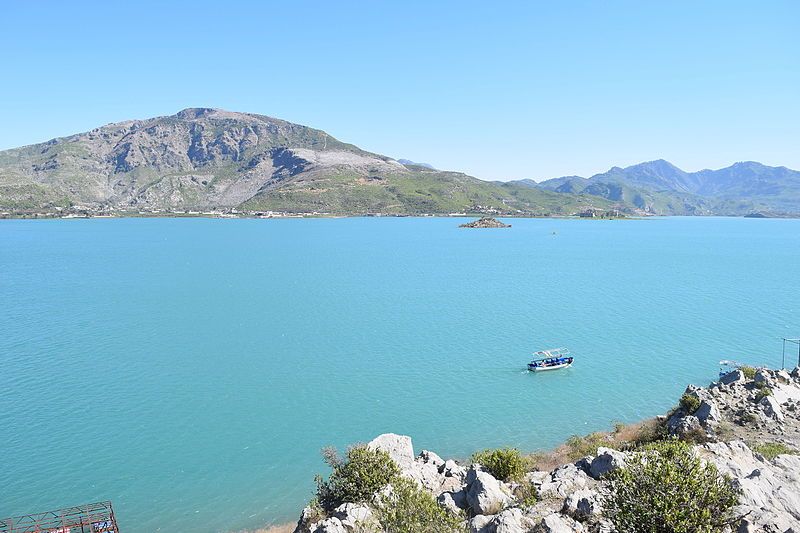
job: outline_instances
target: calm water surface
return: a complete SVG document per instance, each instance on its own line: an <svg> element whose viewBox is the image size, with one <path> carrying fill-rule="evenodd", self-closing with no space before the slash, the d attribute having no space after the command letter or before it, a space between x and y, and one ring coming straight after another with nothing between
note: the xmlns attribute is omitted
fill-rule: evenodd
<svg viewBox="0 0 800 533"><path fill-rule="evenodd" d="M107 499L113 500L124 533L163 531L221 532L293 520L313 490L313 474L324 470L318 451L325 445L343 446L390 431L412 435L417 449L430 448L446 456L464 456L482 447L509 445L531 450L553 446L570 435L609 428L613 421L634 421L668 409L688 381L703 384L714 378L721 357L780 366L780 336L800 336L800 220L677 218L632 221L514 220L510 230L458 230L459 219L407 219L281 220L131 219L0 221L0 517ZM535 376L524 371L530 351L564 345L578 356L573 369Z"/></svg>

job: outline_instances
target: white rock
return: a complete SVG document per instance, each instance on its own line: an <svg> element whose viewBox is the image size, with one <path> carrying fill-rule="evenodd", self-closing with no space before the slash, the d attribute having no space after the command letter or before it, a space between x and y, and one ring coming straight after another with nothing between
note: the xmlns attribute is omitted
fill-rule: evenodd
<svg viewBox="0 0 800 533"><path fill-rule="evenodd" d="M777 400L772 396L766 396L760 401L760 405L767 416L771 417L771 418L780 422L784 421L784 415Z"/></svg>
<svg viewBox="0 0 800 533"><path fill-rule="evenodd" d="M600 514L602 510L599 500L599 496L595 491L587 489L583 489L574 492L567 496L564 502L561 512L569 515L577 519L584 519L592 516L596 516Z"/></svg>
<svg viewBox="0 0 800 533"><path fill-rule="evenodd" d="M335 517L331 517L317 523L312 526L311 533L348 533L347 528L342 524L341 520Z"/></svg>
<svg viewBox="0 0 800 533"><path fill-rule="evenodd" d="M438 468L444 467L445 462L440 456L433 452L428 450L424 450L419 454L419 458L425 463L429 463L434 465Z"/></svg>
<svg viewBox="0 0 800 533"><path fill-rule="evenodd" d="M567 496L571 492L577 489L585 488L587 485L588 477L585 472L579 469L573 464L567 464L557 468L550 473L549 478L538 486L540 496L557 496L562 498Z"/></svg>
<svg viewBox="0 0 800 533"><path fill-rule="evenodd" d="M552 514L545 516L539 526L540 530L545 533L568 533L583 532L584 530L583 525L569 518L557 513L552 513Z"/></svg>
<svg viewBox="0 0 800 533"><path fill-rule="evenodd" d="M768 369L758 369L755 374L754 381L757 385L762 386L770 386L774 384L774 380L771 373Z"/></svg>
<svg viewBox="0 0 800 533"><path fill-rule="evenodd" d="M366 505L361 504L345 503L336 508L333 513L333 517L338 518L346 528L355 529L360 524L367 524L372 519L372 510Z"/></svg>
<svg viewBox="0 0 800 533"><path fill-rule="evenodd" d="M597 457L592 461L589 473L593 478L598 479L613 471L626 467L626 458L624 453L609 448L601 447L597 451Z"/></svg>
<svg viewBox="0 0 800 533"><path fill-rule="evenodd" d="M742 371L737 369L727 373L720 377L719 381L725 385L729 385L733 383L745 381L745 377Z"/></svg>
<svg viewBox="0 0 800 533"><path fill-rule="evenodd" d="M469 523L471 532L474 533L487 533L486 529L492 520L494 516L477 515L471 519Z"/></svg>
<svg viewBox="0 0 800 533"><path fill-rule="evenodd" d="M503 511L494 517L490 523L483 528L486 533L527 533L535 526L534 521L524 515L521 509L517 508L510 508Z"/></svg>
<svg viewBox="0 0 800 533"><path fill-rule="evenodd" d="M368 447L372 449L378 449L386 451L395 462L402 468L409 466L414 461L414 457L412 441L410 437L390 433L380 435L368 443Z"/></svg>
<svg viewBox="0 0 800 533"><path fill-rule="evenodd" d="M447 460L442 467L441 471L445 477L454 477L458 478L463 481L466 479L467 468L463 467L452 460Z"/></svg>
<svg viewBox="0 0 800 533"><path fill-rule="evenodd" d="M440 493L447 489L442 486L446 478L440 473L438 468L435 464L422 462L421 460L416 460L406 466L401 467L402 474L406 477L415 481L423 488L431 492L436 496Z"/></svg>
<svg viewBox="0 0 800 533"><path fill-rule="evenodd" d="M741 531L775 531L786 532L800 524L800 456L790 455L780 455L770 462L756 456L741 440L728 443L711 443L695 448L700 456L714 463L721 473L731 476L735 485L741 489L740 499L737 513L746 517L747 522L741 524Z"/></svg>
<svg viewBox="0 0 800 533"><path fill-rule="evenodd" d="M718 423L723 419L715 401L711 400L703 400L697 410L694 414L702 424L709 425L713 425Z"/></svg>
<svg viewBox="0 0 800 533"><path fill-rule="evenodd" d="M668 420L668 429L671 434L682 435L701 429L700 421L695 415L680 416L677 413Z"/></svg>
<svg viewBox="0 0 800 533"><path fill-rule="evenodd" d="M510 501L510 496L505 492L501 483L490 474L486 472L471 468L467 474L467 482L468 486L467 495L467 503L474 513L483 515L499 513Z"/></svg>
<svg viewBox="0 0 800 533"><path fill-rule="evenodd" d="M437 498L437 503L454 514L458 515L461 510L467 509L468 505L466 498L466 492L463 490L453 492L442 492Z"/></svg>

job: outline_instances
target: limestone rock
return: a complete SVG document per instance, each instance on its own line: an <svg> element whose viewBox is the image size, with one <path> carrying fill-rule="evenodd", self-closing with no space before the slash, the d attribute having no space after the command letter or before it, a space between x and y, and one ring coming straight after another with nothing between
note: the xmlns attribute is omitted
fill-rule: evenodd
<svg viewBox="0 0 800 533"><path fill-rule="evenodd" d="M468 472L466 481L468 485L467 496L467 502L469 506L475 514L495 514L501 511L510 501L509 495L505 492L501 483L490 474L484 471L478 470L473 467Z"/></svg>
<svg viewBox="0 0 800 533"><path fill-rule="evenodd" d="M372 511L367 505L361 504L345 503L336 508L333 513L333 517L338 518L345 527L350 529L354 529L358 526L368 524L372 521Z"/></svg>
<svg viewBox="0 0 800 533"><path fill-rule="evenodd" d="M479 514L472 518L469 522L471 533L487 533L487 528L494 516L481 515Z"/></svg>
<svg viewBox="0 0 800 533"><path fill-rule="evenodd" d="M553 513L544 517L539 525L538 530L544 533L572 533L585 531L584 527L579 523L569 518L557 513Z"/></svg>
<svg viewBox="0 0 800 533"><path fill-rule="evenodd" d="M681 416L680 413L677 413L669 419L667 426L670 433L674 435L682 436L698 430L702 429L700 421L696 416L692 415Z"/></svg>
<svg viewBox="0 0 800 533"><path fill-rule="evenodd" d="M442 474L446 477L454 477L459 479L463 482L466 478L467 470L464 466L458 465L455 461L451 460L447 460L441 468Z"/></svg>
<svg viewBox="0 0 800 533"><path fill-rule="evenodd" d="M741 441L734 441L729 443L711 443L697 448L697 452L704 458L714 463L721 473L731 476L735 485L741 490L740 504L735 511L747 519L740 524L741 531L788 531L800 524L800 456L782 455L769 462L757 456Z"/></svg>
<svg viewBox="0 0 800 533"><path fill-rule="evenodd" d="M414 461L414 457L412 441L410 437L391 433L387 433L379 436L368 443L368 447L372 449L380 449L386 451L395 462L402 468L409 466Z"/></svg>
<svg viewBox="0 0 800 533"><path fill-rule="evenodd" d="M424 450L420 452L418 459L427 464L433 464L438 469L444 466L445 462L440 456L433 452L428 450Z"/></svg>
<svg viewBox="0 0 800 533"><path fill-rule="evenodd" d="M599 515L602 511L602 507L600 503L600 499L598 493L592 490L586 489L581 489L570 494L565 500L561 512L580 520Z"/></svg>
<svg viewBox="0 0 800 533"><path fill-rule="evenodd" d="M727 385L738 382L742 382L745 381L745 377L742 371L737 369L732 371L725 374L719 378L720 383Z"/></svg>
<svg viewBox="0 0 800 533"><path fill-rule="evenodd" d="M466 495L466 491L462 489L454 492L442 492L437 498L437 503L454 514L458 515L460 511L468 508L468 505Z"/></svg>
<svg viewBox="0 0 800 533"><path fill-rule="evenodd" d="M552 471L544 482L540 484L538 488L539 492L542 497L551 496L565 497L574 490L586 487L588 478L586 473L579 469L573 464L567 464L559 467Z"/></svg>
<svg viewBox="0 0 800 533"><path fill-rule="evenodd" d="M594 479L599 479L611 472L626 466L626 458L624 453L609 448L599 447L597 456L592 462L590 468L589 473Z"/></svg>
<svg viewBox="0 0 800 533"><path fill-rule="evenodd" d="M766 415L780 422L784 421L784 415L778 402L773 396L766 396L760 401L760 405Z"/></svg>
<svg viewBox="0 0 800 533"><path fill-rule="evenodd" d="M694 414L703 425L714 425L719 423L723 419L715 401L711 400L702 400L700 406Z"/></svg>
<svg viewBox="0 0 800 533"><path fill-rule="evenodd" d="M436 496L440 493L450 488L456 488L461 483L452 484L447 487L443 486L446 478L440 473L438 468L435 464L422 462L421 460L416 460L401 469L404 476L414 480L423 488L431 492Z"/></svg>
<svg viewBox="0 0 800 533"><path fill-rule="evenodd" d="M490 523L485 526L482 533L526 533L532 530L535 524L533 520L523 514L522 510L518 508L512 508L504 510L493 518Z"/></svg>
<svg viewBox="0 0 800 533"><path fill-rule="evenodd" d="M757 386L766 386L770 387L775 385L775 380L768 369L758 369L755 374L754 381Z"/></svg>
<svg viewBox="0 0 800 533"><path fill-rule="evenodd" d="M340 519L335 517L331 517L317 523L314 526L311 530L311 533L348 533L347 529Z"/></svg>

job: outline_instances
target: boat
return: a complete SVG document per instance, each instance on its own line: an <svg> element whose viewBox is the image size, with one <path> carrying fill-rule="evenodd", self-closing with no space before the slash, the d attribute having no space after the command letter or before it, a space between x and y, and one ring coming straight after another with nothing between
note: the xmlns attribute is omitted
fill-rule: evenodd
<svg viewBox="0 0 800 533"><path fill-rule="evenodd" d="M570 367L573 363L574 358L566 348L558 348L554 349L538 351L533 354L536 357L528 365L528 370L537 372L542 371L553 370Z"/></svg>

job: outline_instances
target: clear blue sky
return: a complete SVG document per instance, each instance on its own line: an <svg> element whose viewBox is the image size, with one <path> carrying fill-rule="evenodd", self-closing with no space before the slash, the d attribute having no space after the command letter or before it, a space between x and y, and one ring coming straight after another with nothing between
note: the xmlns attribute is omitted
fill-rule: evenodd
<svg viewBox="0 0 800 533"><path fill-rule="evenodd" d="M323 129L340 139L389 156L431 163L440 168L461 170L485 179L545 178L568 174L588 175L616 166L664 157L686 170L722 167L739 160L753 160L800 169L800 1L725 1L392 2L304 1L76 2L5 2L0 17L0 50L3 74L0 83L0 148L19 146L90 129L109 122L171 114L185 107L205 106L266 114Z"/></svg>

